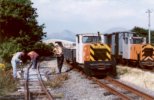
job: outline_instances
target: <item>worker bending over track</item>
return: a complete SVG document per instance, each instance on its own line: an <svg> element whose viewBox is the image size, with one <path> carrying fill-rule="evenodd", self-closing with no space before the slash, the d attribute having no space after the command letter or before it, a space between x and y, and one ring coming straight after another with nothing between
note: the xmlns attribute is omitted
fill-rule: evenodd
<svg viewBox="0 0 154 100"><path fill-rule="evenodd" d="M21 57L25 55L25 54L24 50L23 52L18 52L13 55L11 62L13 69L13 76L16 80L17 76L17 66L22 63Z"/></svg>
<svg viewBox="0 0 154 100"><path fill-rule="evenodd" d="M37 68L37 64L38 56L39 56L35 51L31 51L26 55L30 57L32 65L32 69L36 69Z"/></svg>

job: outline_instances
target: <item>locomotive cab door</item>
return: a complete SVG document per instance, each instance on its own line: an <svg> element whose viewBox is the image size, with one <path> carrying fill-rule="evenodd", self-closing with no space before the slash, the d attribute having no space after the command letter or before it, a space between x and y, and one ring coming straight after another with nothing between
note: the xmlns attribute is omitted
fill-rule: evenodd
<svg viewBox="0 0 154 100"><path fill-rule="evenodd" d="M130 59L130 39L131 38L127 37L123 39L125 40L124 41L122 45L123 45L123 56L122 54L123 59Z"/></svg>
<svg viewBox="0 0 154 100"><path fill-rule="evenodd" d="M82 58L83 52L82 53L83 48L82 37L83 36L79 34L77 35L76 36L76 62L78 63L82 63L83 65L83 56Z"/></svg>

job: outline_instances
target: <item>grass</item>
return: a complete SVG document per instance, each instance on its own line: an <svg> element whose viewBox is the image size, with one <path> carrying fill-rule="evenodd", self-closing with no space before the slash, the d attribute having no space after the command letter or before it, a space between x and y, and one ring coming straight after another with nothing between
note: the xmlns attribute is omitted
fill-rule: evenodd
<svg viewBox="0 0 154 100"><path fill-rule="evenodd" d="M51 68L51 74L56 74L56 68Z"/></svg>
<svg viewBox="0 0 154 100"><path fill-rule="evenodd" d="M117 71L118 75L123 75L129 73L129 70L125 68L119 68L118 66Z"/></svg>
<svg viewBox="0 0 154 100"><path fill-rule="evenodd" d="M46 82L46 86L47 85L52 88L55 88L60 87L64 84L62 83L69 78L67 73L63 74L61 74L57 75L54 79L51 80Z"/></svg>
<svg viewBox="0 0 154 100"><path fill-rule="evenodd" d="M12 92L15 91L17 84L17 83L13 78L11 74L11 70L8 71L0 70L0 96L2 96Z"/></svg>

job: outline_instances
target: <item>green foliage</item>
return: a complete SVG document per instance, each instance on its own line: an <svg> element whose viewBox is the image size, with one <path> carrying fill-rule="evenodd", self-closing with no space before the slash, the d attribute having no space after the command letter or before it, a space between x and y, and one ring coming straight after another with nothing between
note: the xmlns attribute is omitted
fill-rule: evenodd
<svg viewBox="0 0 154 100"><path fill-rule="evenodd" d="M21 37L20 40L23 41L28 39L30 42L31 40L30 45L31 43L35 44L34 43L41 40L46 33L43 32L44 24L42 25L38 25L38 23L36 19L36 17L38 17L37 13L35 8L32 8L32 4L30 0L0 0L0 34L0 41L2 42L8 39L13 37L17 38ZM26 41L24 42L27 42L27 45L30 43Z"/></svg>
<svg viewBox="0 0 154 100"><path fill-rule="evenodd" d="M49 56L53 55L52 48L53 50L53 44L47 44L40 42L38 42L33 45L31 45L24 47L19 43L17 43L18 39L16 40L17 39L13 39L15 40L12 39L8 40L8 41L1 44L0 45L0 62L3 63L9 62L10 63L12 57L14 53L18 52L19 51L26 50L27 52L33 50L37 52L40 56ZM24 59L23 57L24 62L25 62L27 58ZM10 64L8 64L6 65L10 66Z"/></svg>
<svg viewBox="0 0 154 100"><path fill-rule="evenodd" d="M41 56L51 56L53 54L52 50L53 48L53 44L47 44L40 42L39 42L35 44L33 50L34 50Z"/></svg>
<svg viewBox="0 0 154 100"><path fill-rule="evenodd" d="M17 42L11 39L6 42L3 42L0 46L0 59L1 57L4 61L5 62L10 62L11 58L15 52L20 51L21 51L21 45L16 43Z"/></svg>
<svg viewBox="0 0 154 100"><path fill-rule="evenodd" d="M138 33L136 34L143 37L147 37L146 38L148 42L148 29L146 29L139 27L136 26L130 31ZM154 31L152 29L151 32L151 42L154 43Z"/></svg>
<svg viewBox="0 0 154 100"><path fill-rule="evenodd" d="M36 19L38 16L36 12L36 9L32 7L32 3L31 0L0 0L0 44L0 61L10 62L12 55L18 51L25 50L29 51L32 50L36 50L42 55L47 53L47 55L50 51L49 47L46 45L41 43L42 38L47 35L45 34L47 33L43 32L44 24L40 25L38 23Z"/></svg>
<svg viewBox="0 0 154 100"><path fill-rule="evenodd" d="M145 36L143 37L147 36L148 30L140 27L135 26L135 27L130 31L135 32L140 36Z"/></svg>

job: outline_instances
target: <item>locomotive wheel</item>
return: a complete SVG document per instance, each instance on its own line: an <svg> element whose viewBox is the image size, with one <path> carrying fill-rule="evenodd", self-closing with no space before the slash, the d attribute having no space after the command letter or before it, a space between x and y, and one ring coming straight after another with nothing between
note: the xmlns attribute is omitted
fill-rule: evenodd
<svg viewBox="0 0 154 100"><path fill-rule="evenodd" d="M140 62L139 60L139 67L143 69L145 68Z"/></svg>
<svg viewBox="0 0 154 100"><path fill-rule="evenodd" d="M84 67L84 71L86 75L91 76L92 76L92 72L91 69L85 66Z"/></svg>
<svg viewBox="0 0 154 100"><path fill-rule="evenodd" d="M142 69L146 68L141 64L139 55L138 53L138 61L137 59L138 63L138 67L142 68Z"/></svg>

